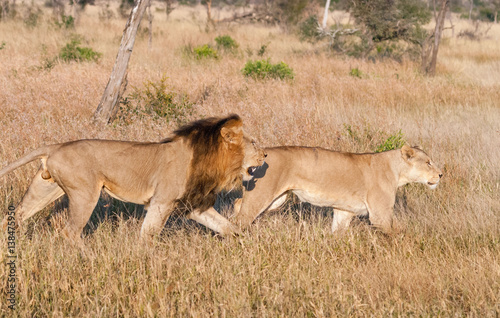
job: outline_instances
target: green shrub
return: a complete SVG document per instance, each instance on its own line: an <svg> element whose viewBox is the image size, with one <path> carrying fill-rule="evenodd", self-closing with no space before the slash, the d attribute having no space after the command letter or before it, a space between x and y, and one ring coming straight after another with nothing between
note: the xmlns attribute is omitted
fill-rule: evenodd
<svg viewBox="0 0 500 318"><path fill-rule="evenodd" d="M6 45L6 42L4 41L3 40L0 46L0 50L4 49Z"/></svg>
<svg viewBox="0 0 500 318"><path fill-rule="evenodd" d="M167 77L162 77L159 82L146 81L142 90L134 88L134 91L126 98L122 100L117 118L125 122L132 121L134 117L151 116L156 119L164 119L167 121L174 121L180 124L185 123L190 115L193 113L193 105L184 93L180 95L174 92L169 91L166 83Z"/></svg>
<svg viewBox="0 0 500 318"><path fill-rule="evenodd" d="M206 45L199 46L194 48L193 50L194 56L195 54L196 59L213 58L216 59L218 58L218 54L217 50L214 49L208 45L204 44Z"/></svg>
<svg viewBox="0 0 500 318"><path fill-rule="evenodd" d="M319 25L319 23L318 19L316 15L312 15L304 21L299 25L299 36L301 41L305 41L309 42L314 43L320 40L322 37L318 29Z"/></svg>
<svg viewBox="0 0 500 318"><path fill-rule="evenodd" d="M351 68L349 75L353 76L354 77L361 78L363 74L362 73L358 68L353 68L352 70Z"/></svg>
<svg viewBox="0 0 500 318"><path fill-rule="evenodd" d="M43 14L43 13L39 8L31 7L28 10L26 18L23 21L25 25L29 28L35 28L38 24L40 19Z"/></svg>
<svg viewBox="0 0 500 318"><path fill-rule="evenodd" d="M384 151L398 149L402 147L406 142L405 138L403 133L402 133L400 129L396 134L392 135L391 135L381 144L376 148L375 152L382 152Z"/></svg>
<svg viewBox="0 0 500 318"><path fill-rule="evenodd" d="M71 15L67 16L63 14L62 14L61 18L61 22L57 21L54 22L55 25L60 28L69 29L74 29L75 25L74 23L75 23L74 19Z"/></svg>
<svg viewBox="0 0 500 318"><path fill-rule="evenodd" d="M263 57L265 54L270 43L265 43L267 44L262 44L261 47L257 53L258 56Z"/></svg>
<svg viewBox="0 0 500 318"><path fill-rule="evenodd" d="M97 62L102 54L93 50L93 49L86 47L82 47L78 46L81 42L77 39L73 39L62 48L59 54L59 58L65 62L74 61L80 62L81 61L92 61Z"/></svg>
<svg viewBox="0 0 500 318"><path fill-rule="evenodd" d="M243 75L257 79L273 78L274 79L294 79L294 73L292 69L285 63L281 62L277 64L272 64L267 60L248 61L242 70Z"/></svg>
<svg viewBox="0 0 500 318"><path fill-rule="evenodd" d="M226 51L235 51L239 46L237 42L232 38L228 35L223 35L215 38L215 41L218 49L222 49Z"/></svg>

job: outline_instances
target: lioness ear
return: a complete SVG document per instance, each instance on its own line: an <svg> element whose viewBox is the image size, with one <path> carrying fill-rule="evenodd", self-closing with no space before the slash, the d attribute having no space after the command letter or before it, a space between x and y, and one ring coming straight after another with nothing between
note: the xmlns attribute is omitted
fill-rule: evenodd
<svg viewBox="0 0 500 318"><path fill-rule="evenodd" d="M407 145L405 145L401 148L401 152L403 159L408 160L415 156L415 150L411 147Z"/></svg>
<svg viewBox="0 0 500 318"><path fill-rule="evenodd" d="M221 135L226 142L229 143L240 143L243 135L241 121L232 120L227 122L221 129Z"/></svg>

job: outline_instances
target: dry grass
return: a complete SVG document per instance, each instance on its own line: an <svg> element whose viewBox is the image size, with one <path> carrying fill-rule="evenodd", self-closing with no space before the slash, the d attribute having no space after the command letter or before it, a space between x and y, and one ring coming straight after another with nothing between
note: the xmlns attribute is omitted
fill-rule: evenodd
<svg viewBox="0 0 500 318"><path fill-rule="evenodd" d="M440 50L438 75L432 79L421 75L415 62L372 62L332 56L277 29L251 25L223 27L208 33L204 31L204 11L180 7L167 22L163 13L155 12L153 45L150 51L145 35L138 38L129 67L129 87L140 87L148 80L157 81L166 74L171 91L186 93L195 106L195 117L238 113L244 118L247 130L265 146L296 144L350 151L372 151L390 135L401 130L411 144L420 144L446 172L442 183L434 192L416 184L399 190L395 212L403 229L400 235L385 237L360 224L341 235L330 235L331 211L292 204L282 211L261 216L245 237L220 239L208 230L190 223L168 222L164 235L152 248L137 244L142 213L131 205L99 206L86 231L87 255L83 256L57 235L64 221L65 201L49 207L32 224L28 235L17 233L17 315L22 317L67 316L89 317L126 316L309 316L498 316L500 312L500 41L500 27L496 24L480 42L447 38ZM51 27L49 14L32 30L19 21L0 22L0 40L7 44L0 52L0 167L41 145L83 138L100 138L138 140L159 140L176 126L146 118L127 125L98 126L89 119L97 106L112 67L125 21L117 19L101 23L96 7L88 7L75 31L83 37L84 44L104 54L99 63L58 63L51 69L40 68L70 40L71 32ZM295 81L254 81L243 78L240 71L252 50L255 59L257 50L265 43L272 62L286 61L296 73ZM230 34L240 45L240 52L217 60L197 61L185 55L184 48L209 43L219 34ZM5 212L9 204L19 202L37 166L33 163L0 179L0 205ZM0 316L12 315L6 300L7 258L2 250ZM360 79L349 75L351 68L358 68L364 74ZM1 247L7 245L7 233L0 233ZM470 26L458 23L456 33Z"/></svg>

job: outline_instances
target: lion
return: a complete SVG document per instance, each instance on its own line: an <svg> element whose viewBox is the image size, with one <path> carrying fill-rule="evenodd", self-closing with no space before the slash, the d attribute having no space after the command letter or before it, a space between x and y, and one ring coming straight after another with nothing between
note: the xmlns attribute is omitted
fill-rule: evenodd
<svg viewBox="0 0 500 318"><path fill-rule="evenodd" d="M45 146L35 150L0 170L0 177L13 170L36 159L41 159L41 167L34 177L30 186L16 210L17 217L23 222L65 193L69 200L68 218L62 234L71 241L82 245L81 234L92 213L103 190L112 197L127 202L144 205L147 212L141 228L140 237L148 239L160 232L172 211L179 210L192 219L223 235L234 233L240 230L212 208L215 203L218 192L235 188L244 180L248 180L256 167L264 163L265 154L252 137L243 132L242 121L238 115L231 115L225 118L211 118L195 121L176 130L171 137L158 142L143 142L100 140L80 140Z"/></svg>
<svg viewBox="0 0 500 318"><path fill-rule="evenodd" d="M286 147L266 148L267 157L263 166L257 168L251 180L246 183L242 198L235 200L234 214L229 219L243 229L251 224L261 212L279 208L286 200L286 192L293 192L300 200L317 206L334 208L334 217L332 225L332 232L347 228L354 216L368 216L370 223L377 228L387 233L393 229L393 211L397 188L406 184L414 182L426 184L431 189L436 188L442 176L442 172L424 151L419 148L405 145L400 149L377 153L363 153L363 154L339 152L319 148L297 147Z"/></svg>

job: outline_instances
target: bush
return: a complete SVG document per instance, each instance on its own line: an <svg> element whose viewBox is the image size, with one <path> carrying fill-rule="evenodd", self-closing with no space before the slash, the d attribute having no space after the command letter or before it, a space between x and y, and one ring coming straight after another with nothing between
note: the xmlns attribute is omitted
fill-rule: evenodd
<svg viewBox="0 0 500 318"><path fill-rule="evenodd" d="M29 28L34 28L39 25L38 24L43 13L41 9L34 7L29 7L28 10L27 14L23 21L25 25Z"/></svg>
<svg viewBox="0 0 500 318"><path fill-rule="evenodd" d="M128 97L121 101L120 108L116 118L129 123L135 117L151 116L155 119L163 119L168 122L173 120L179 124L185 123L190 115L193 113L193 105L184 93L180 95L174 92L169 91L166 82L167 77L162 77L158 83L150 81L146 82L142 90L134 88L134 91Z"/></svg>
<svg viewBox="0 0 500 318"><path fill-rule="evenodd" d="M370 1L362 0L353 0L353 5L350 12L362 31L360 37L361 42L357 45L353 46L355 52L359 52L361 57L368 57L375 49L375 56L382 57L400 57L404 51L400 51L403 47L396 47L385 44L379 45L384 42L406 42L408 47L413 46L421 46L427 36L427 32L422 26L428 23L431 18L431 13L426 7L424 2L417 0L396 0L392 1L382 0L374 0Z"/></svg>
<svg viewBox="0 0 500 318"><path fill-rule="evenodd" d="M218 54L217 50L214 49L208 45L204 44L206 45L199 46L194 48L193 50L194 56L195 54L196 59L213 58L216 59L218 58Z"/></svg>
<svg viewBox="0 0 500 318"><path fill-rule="evenodd" d="M215 38L215 42L217 43L217 47L218 49L222 49L226 51L235 51L239 46L235 40L228 35L223 35Z"/></svg>
<svg viewBox="0 0 500 318"><path fill-rule="evenodd" d="M277 64L272 64L267 60L248 61L242 70L243 75L257 79L273 78L274 79L294 79L294 73L292 69L285 63L281 62Z"/></svg>
<svg viewBox="0 0 500 318"><path fill-rule="evenodd" d="M350 71L349 75L354 77L361 78L362 78L362 74L363 75L361 71L357 68L352 68Z"/></svg>
<svg viewBox="0 0 500 318"><path fill-rule="evenodd" d="M400 129L396 134L390 136L381 144L376 148L375 152L379 153L380 152L397 149L401 148L406 142L405 138L403 133L402 133Z"/></svg>
<svg viewBox="0 0 500 318"><path fill-rule="evenodd" d="M54 22L57 27L61 28L70 29L74 29L75 26L74 22L75 23L74 19L71 15L67 16L63 14L62 14L61 18L61 22L57 21Z"/></svg>
<svg viewBox="0 0 500 318"><path fill-rule="evenodd" d="M77 46L80 44L80 40L76 39L73 39L62 48L59 54L60 59L66 62L75 61L79 62L84 61L92 61L97 62L102 54L93 50L93 49L87 47L83 47Z"/></svg>
<svg viewBox="0 0 500 318"><path fill-rule="evenodd" d="M321 40L322 37L318 29L319 25L319 23L318 19L316 15L312 15L304 21L299 25L299 36L301 41L305 41L309 42L314 43L320 40Z"/></svg>

